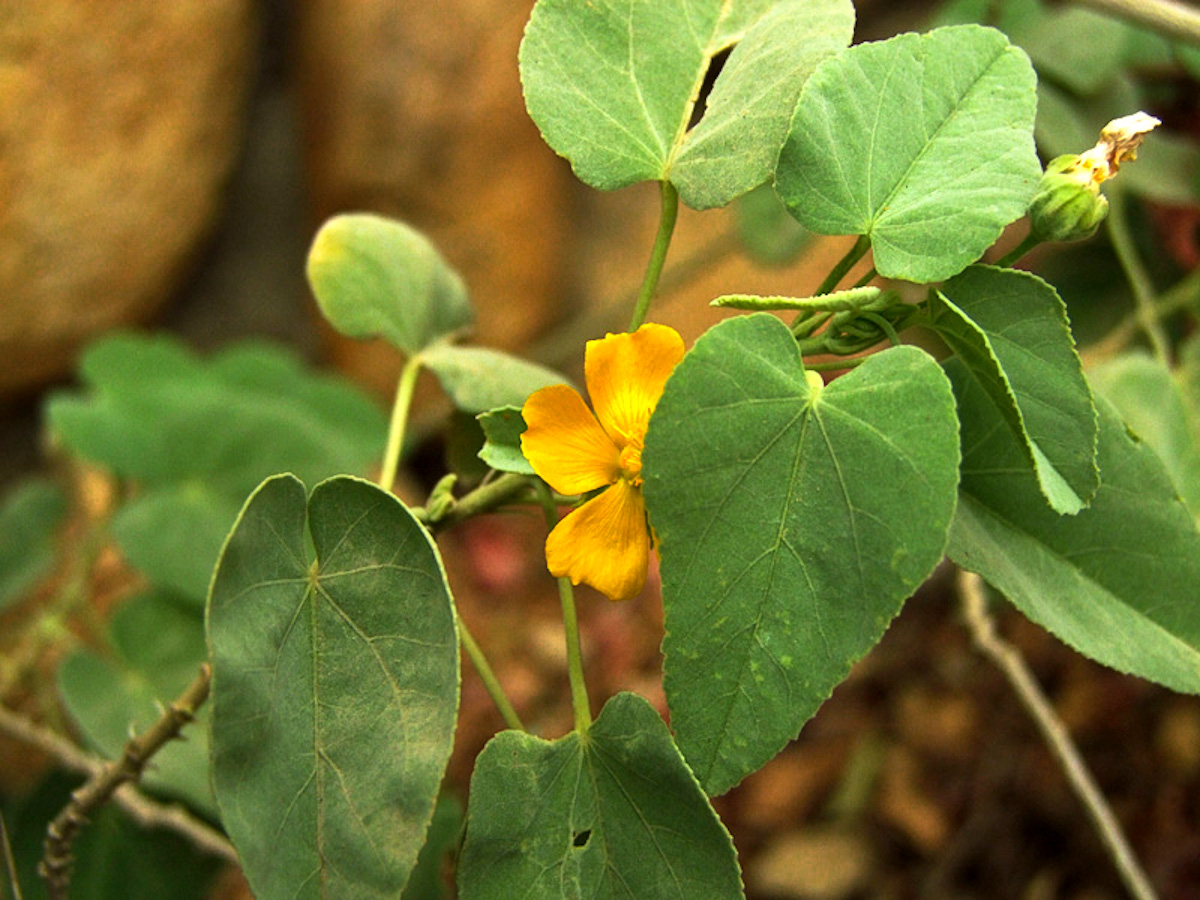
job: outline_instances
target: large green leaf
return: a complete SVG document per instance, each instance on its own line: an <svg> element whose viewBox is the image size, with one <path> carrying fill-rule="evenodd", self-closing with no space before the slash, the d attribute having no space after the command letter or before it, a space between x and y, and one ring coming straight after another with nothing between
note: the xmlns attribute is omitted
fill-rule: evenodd
<svg viewBox="0 0 1200 900"><path fill-rule="evenodd" d="M953 397L939 366L922 350L901 346L878 354L817 392L809 386L792 333L777 318L759 313L722 322L702 337L675 370L652 417L644 453L645 497L660 542L666 634L663 642L666 693L679 745L707 792L721 793L772 757L816 710L857 659L877 641L906 598L940 561L954 507L959 453Z"/></svg>
<svg viewBox="0 0 1200 900"><path fill-rule="evenodd" d="M849 45L855 18L850 0L599 0L587 4L569 0L539 0L533 11L520 52L520 68L528 111L552 148L567 158L582 181L601 189L614 189L645 180L671 180L685 203L697 208L720 206L768 179L803 84L820 59ZM694 108L714 56L736 44L710 92L703 117L689 129Z"/></svg>
<svg viewBox="0 0 1200 900"><path fill-rule="evenodd" d="M240 501L227 494L215 490L200 479L156 486L134 497L116 511L110 529L129 562L156 584L172 589L200 606L204 605L213 568L225 538L238 513Z"/></svg>
<svg viewBox="0 0 1200 900"><path fill-rule="evenodd" d="M143 731L159 719L165 706L178 697L197 674L206 656L202 620L195 609L190 609L166 593L156 592L134 597L119 608L111 623L112 657L103 657L91 651L77 651L65 659L57 671L59 689L65 708L93 750L108 759L118 759L131 734ZM216 812L207 774L209 709L201 708L195 723L184 729L184 740L170 742L157 754L142 779L153 790L186 800L192 807L212 817Z"/></svg>
<svg viewBox="0 0 1200 900"><path fill-rule="evenodd" d="M612 900L616 898L724 900L743 896L733 843L676 747L662 719L643 698L625 692L610 699L584 737L574 732L552 743L521 732L507 731L493 738L478 757L470 791L466 839L458 866L460 900L562 900Z"/></svg>
<svg viewBox="0 0 1200 900"><path fill-rule="evenodd" d="M56 534L66 511L66 498L59 486L46 479L29 479L8 492L0 505L0 610L18 600L53 568L56 558Z"/></svg>
<svg viewBox="0 0 1200 900"><path fill-rule="evenodd" d="M963 484L947 553L962 567L979 573L1028 616L1089 657L1121 671L1138 675L1181 691L1200 692L1200 612L1195 601L1200 592L1200 534L1153 451L1132 437L1112 407L1100 401L1099 463L1102 480L1089 508L1070 518L1057 515L1046 506L1020 444L1008 429L996 427L1000 413L976 380L967 376L956 359L946 363L957 393L963 438Z"/></svg>
<svg viewBox="0 0 1200 900"><path fill-rule="evenodd" d="M1196 518L1200 520L1200 446L1196 443L1200 430L1200 411L1189 407L1179 385L1165 365L1138 351L1113 359L1089 371L1090 378L1100 394L1113 404L1129 426L1159 457L1181 497Z"/></svg>
<svg viewBox="0 0 1200 900"><path fill-rule="evenodd" d="M954 278L930 299L934 327L1003 412L1003 421L1022 442L1049 504L1059 513L1075 514L1086 505L1099 484L1099 473L1095 462L1097 426L1095 408L1070 331L1065 307L1053 287L1034 275L1015 270L975 265Z"/></svg>
<svg viewBox="0 0 1200 900"><path fill-rule="evenodd" d="M322 482L306 500L304 485L290 475L270 478L250 497L222 553L209 601L208 632L213 668L213 783L224 822L258 900L398 897L424 840L453 740L459 689L456 625L444 572L431 538L399 500L372 484L343 476Z"/></svg>
<svg viewBox="0 0 1200 900"><path fill-rule="evenodd" d="M288 470L311 482L342 472L361 472L381 455L387 426L384 414L363 392L343 381L309 372L292 353L261 343L237 344L203 360L169 337L114 335L92 346L84 356L80 372L89 389L83 394L63 391L50 399L47 416L54 433L74 452L112 469L116 474L152 485L197 479L238 503L267 475Z"/></svg>
<svg viewBox="0 0 1200 900"><path fill-rule="evenodd" d="M1035 75L1025 55L996 30L971 25L942 28L925 35L903 34L884 42L861 44L821 64L806 83L776 173L776 187L783 202L804 226L821 234L869 235L878 272L885 276L925 282L947 279L981 256L1008 224L1023 215L1041 174L1032 136L1036 104Z"/></svg>
<svg viewBox="0 0 1200 900"><path fill-rule="evenodd" d="M324 317L342 334L356 338L380 337L411 355L441 338L469 326L474 315L462 280L446 263L427 238L407 224L369 213L347 213L330 218L318 232L308 255L307 277Z"/></svg>
<svg viewBox="0 0 1200 900"><path fill-rule="evenodd" d="M421 353L422 363L434 373L458 409L474 414L505 406L522 406L530 394L545 386L568 383L568 379L554 371L495 349L438 344Z"/></svg>

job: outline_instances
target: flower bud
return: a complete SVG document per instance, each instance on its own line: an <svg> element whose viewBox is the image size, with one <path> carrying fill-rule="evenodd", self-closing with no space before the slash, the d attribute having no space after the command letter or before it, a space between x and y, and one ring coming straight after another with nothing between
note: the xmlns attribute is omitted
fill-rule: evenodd
<svg viewBox="0 0 1200 900"><path fill-rule="evenodd" d="M1032 234L1039 242L1064 242L1084 239L1091 236L1106 216L1108 207L1107 199L1099 192L1099 181L1095 180L1090 168L1081 163L1081 155L1069 154L1055 158L1047 167L1028 209Z"/></svg>
<svg viewBox="0 0 1200 900"><path fill-rule="evenodd" d="M1122 162L1136 159L1136 151L1147 133L1161 123L1158 119L1141 111L1111 121L1102 129L1098 143L1083 154L1069 154L1057 157L1047 166L1028 210L1032 236L1041 242L1052 241L1060 242L1080 240L1091 236L1107 214L1107 200L1100 194L1099 185L1117 174Z"/></svg>

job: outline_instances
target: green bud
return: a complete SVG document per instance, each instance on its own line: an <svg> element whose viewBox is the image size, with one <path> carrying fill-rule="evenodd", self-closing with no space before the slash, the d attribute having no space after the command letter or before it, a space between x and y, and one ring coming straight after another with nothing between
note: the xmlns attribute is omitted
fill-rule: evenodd
<svg viewBox="0 0 1200 900"><path fill-rule="evenodd" d="M1096 230L1107 214L1108 201L1099 191L1099 183L1088 166L1081 164L1081 157L1075 153L1055 158L1047 167L1028 209L1032 235L1040 242L1064 242L1081 240L1090 237Z"/></svg>

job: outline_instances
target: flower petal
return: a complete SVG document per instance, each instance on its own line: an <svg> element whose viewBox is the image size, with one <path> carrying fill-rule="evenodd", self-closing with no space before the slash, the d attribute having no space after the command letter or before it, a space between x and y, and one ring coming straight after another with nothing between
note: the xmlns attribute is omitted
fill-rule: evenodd
<svg viewBox="0 0 1200 900"><path fill-rule="evenodd" d="M644 502L640 491L621 478L611 487L562 519L550 534L546 542L547 567L554 576L568 576L574 584L587 583L613 600L628 600L640 594L646 580L650 542L646 523Z"/></svg>
<svg viewBox="0 0 1200 900"><path fill-rule="evenodd" d="M619 450L601 427L578 393L567 385L558 385L539 389L527 399L522 411L527 427L521 438L522 452L536 473L556 490L564 494L579 494L613 483L619 477Z"/></svg>
<svg viewBox="0 0 1200 900"><path fill-rule="evenodd" d="M611 438L622 448L632 441L640 444L651 414L658 401L667 379L684 354L684 342L676 330L664 325L650 323L642 325L635 333L610 334L602 340L588 341L585 358L585 376L590 397L598 419Z"/></svg>

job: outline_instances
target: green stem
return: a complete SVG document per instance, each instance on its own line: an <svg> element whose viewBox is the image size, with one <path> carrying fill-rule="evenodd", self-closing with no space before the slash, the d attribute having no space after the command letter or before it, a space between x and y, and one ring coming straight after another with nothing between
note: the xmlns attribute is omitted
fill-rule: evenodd
<svg viewBox="0 0 1200 900"><path fill-rule="evenodd" d="M1086 6L1124 19L1135 24L1145 26L1167 37L1181 40L1200 46L1200 11L1172 0L1075 0L1079 5Z"/></svg>
<svg viewBox="0 0 1200 900"><path fill-rule="evenodd" d="M1031 232L1014 248L994 263L997 267L1009 268L1022 258L1035 247L1041 243Z"/></svg>
<svg viewBox="0 0 1200 900"><path fill-rule="evenodd" d="M558 577L558 585L563 616L568 660L568 669L576 731L582 738L586 734L592 722L589 702L584 675L577 615L572 584L567 577ZM548 529L552 530L557 524L557 507L548 487L539 480L537 489L545 514Z"/></svg>
<svg viewBox="0 0 1200 900"><path fill-rule="evenodd" d="M867 360L870 356L860 356L856 357L843 358L835 360L815 362L804 360L803 365L806 370L816 371L820 372L825 371L835 371L853 369Z"/></svg>
<svg viewBox="0 0 1200 900"><path fill-rule="evenodd" d="M391 492L395 481L409 414L415 389L421 366L421 358L415 355L407 359L400 374L390 422L388 440L379 484L386 491Z"/></svg>
<svg viewBox="0 0 1200 900"><path fill-rule="evenodd" d="M873 266L852 286L855 288L861 288L867 285L878 276L877 269Z"/></svg>
<svg viewBox="0 0 1200 900"><path fill-rule="evenodd" d="M647 314L663 268L677 218L678 208L678 192L669 181L661 181L661 207L659 228L628 330L635 331L643 324Z"/></svg>
<svg viewBox="0 0 1200 900"><path fill-rule="evenodd" d="M506 694L483 652L460 615L455 611L461 643L481 679L487 691L507 725L511 729L525 731L525 727Z"/></svg>
<svg viewBox="0 0 1200 900"><path fill-rule="evenodd" d="M1110 241L1132 291L1140 326L1150 341L1154 354L1164 365L1168 364L1168 342L1159 320L1152 282L1137 252L1126 216L1127 208L1123 194L1119 189L1109 192L1109 213L1106 220Z"/></svg>
<svg viewBox="0 0 1200 900"><path fill-rule="evenodd" d="M831 293L846 274L866 253L870 247L870 240L866 235L862 235L828 274L814 294L819 295Z"/></svg>
<svg viewBox="0 0 1200 900"><path fill-rule="evenodd" d="M429 512L426 508L417 508L412 510L414 516L428 527L430 531L437 533L468 519L490 512L515 500L532 486L530 477L513 473L507 473L493 481L479 487L455 501L451 508L435 520L431 520Z"/></svg>

